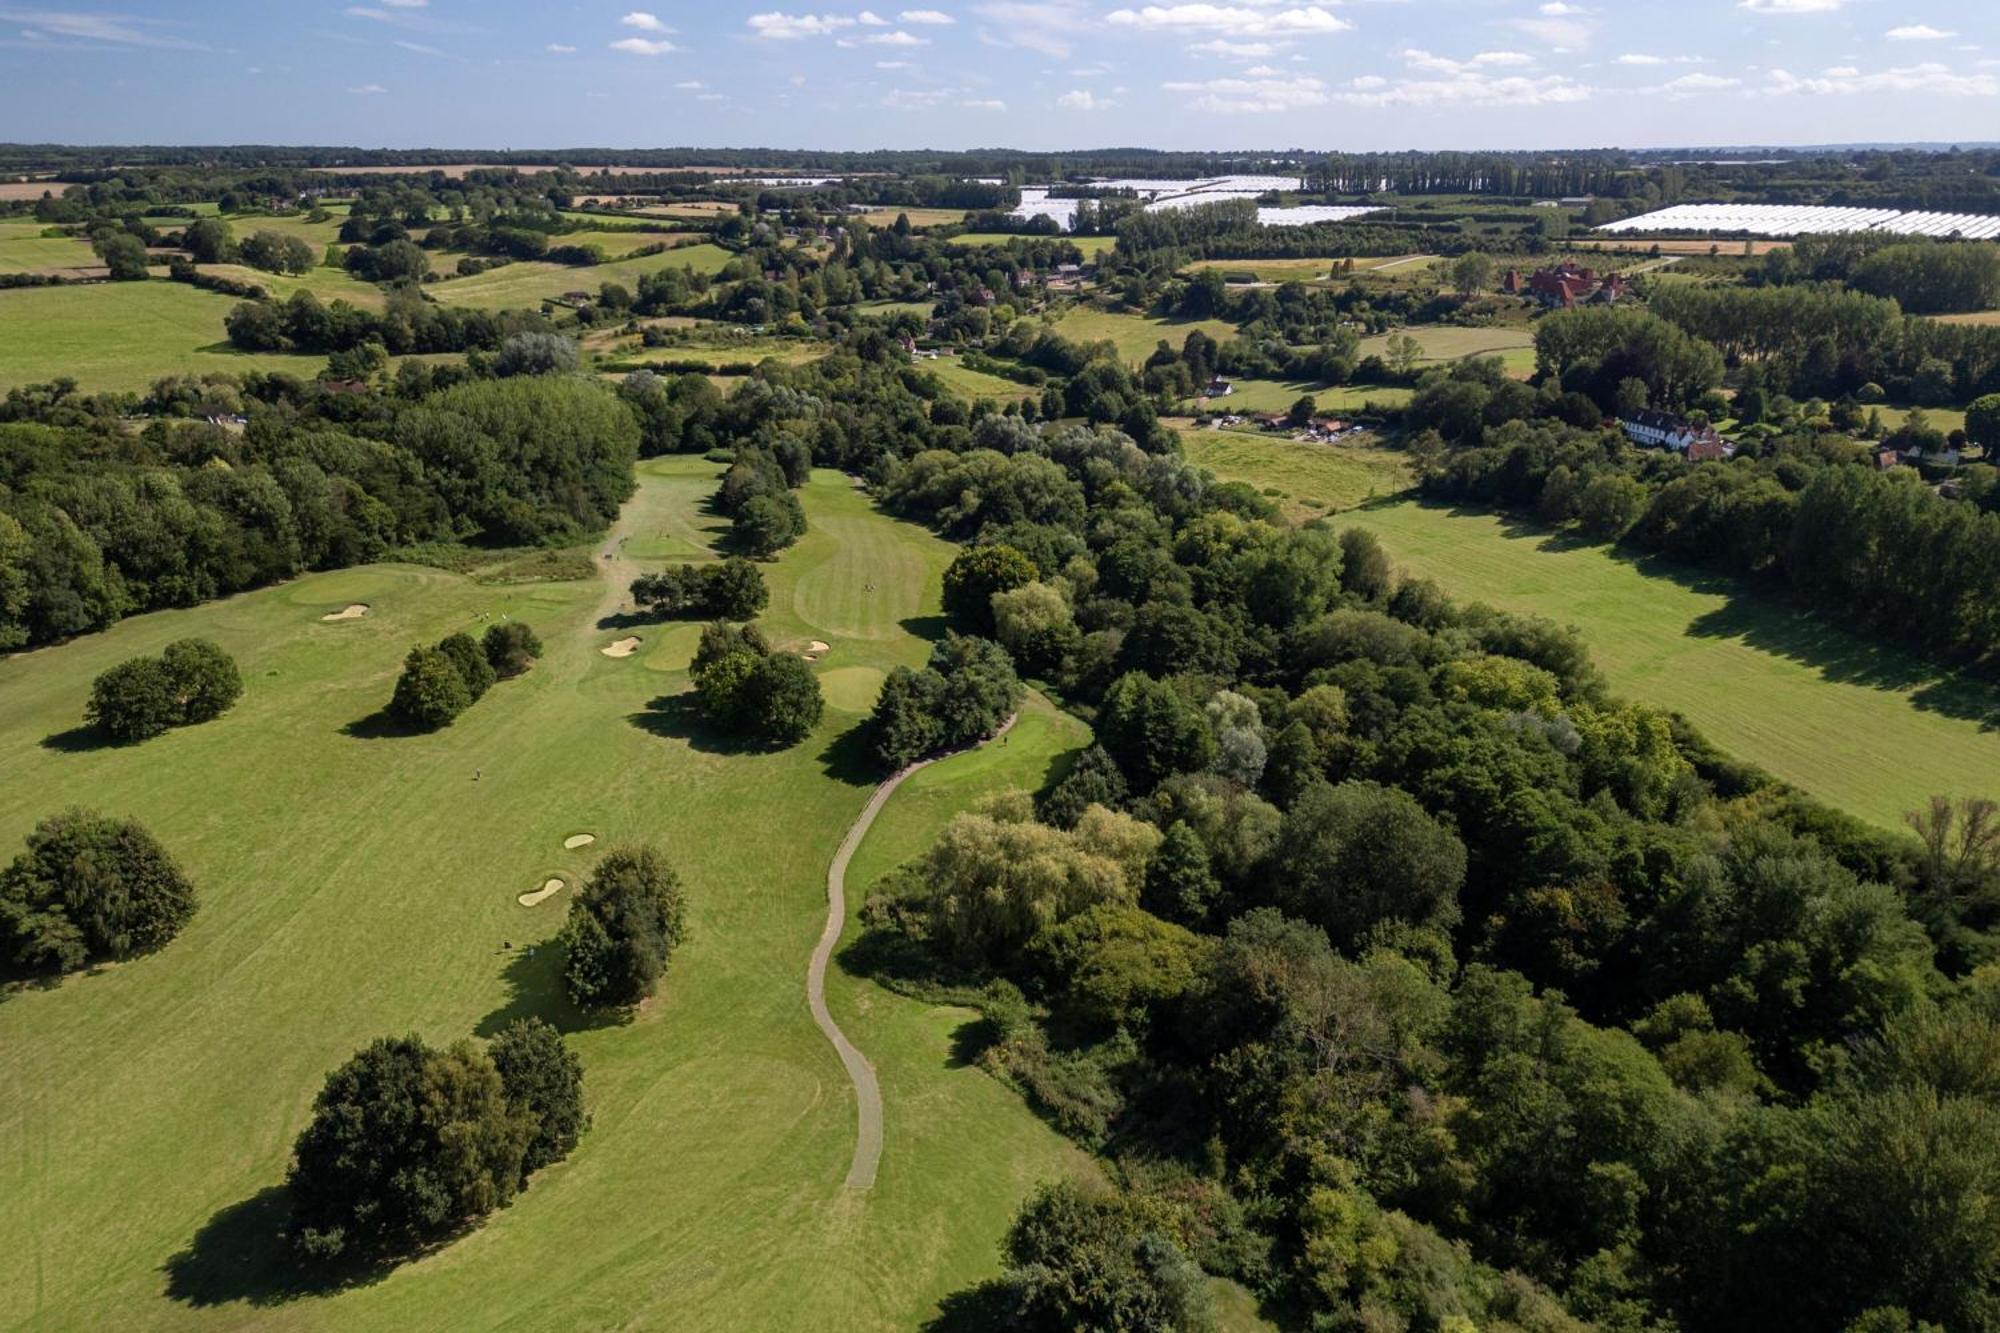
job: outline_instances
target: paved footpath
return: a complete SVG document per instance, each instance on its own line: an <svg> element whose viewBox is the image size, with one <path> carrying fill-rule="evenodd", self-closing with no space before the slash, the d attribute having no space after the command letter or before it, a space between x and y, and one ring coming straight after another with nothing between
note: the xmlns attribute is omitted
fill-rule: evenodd
<svg viewBox="0 0 2000 1333"><path fill-rule="evenodd" d="M847 1188L866 1191L874 1186L883 1144L883 1110L879 1084L874 1068L834 1022L825 1000L825 976L828 963L846 920L845 873L854 854L890 796L910 776L949 754L920 761L904 768L880 784L853 823L829 867L827 880L828 914L824 930L811 956L806 983L807 996L814 1020L838 1054L855 1089L859 1132L845 1184ZM1009 717L988 741L1004 735L1015 723L1018 713Z"/></svg>

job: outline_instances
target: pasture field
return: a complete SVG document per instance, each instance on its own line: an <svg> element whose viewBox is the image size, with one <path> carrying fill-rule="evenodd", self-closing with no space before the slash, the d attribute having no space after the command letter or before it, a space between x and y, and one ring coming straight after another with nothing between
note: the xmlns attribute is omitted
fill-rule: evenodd
<svg viewBox="0 0 2000 1333"><path fill-rule="evenodd" d="M1409 401L1413 391L1404 386L1364 385L1325 386L1311 381L1282 381L1266 379L1240 379L1232 381L1232 392L1225 397L1205 399L1207 409L1213 412L1245 413L1287 411L1300 396L1311 395L1322 413L1358 412L1371 402L1386 407L1401 407Z"/></svg>
<svg viewBox="0 0 2000 1333"><path fill-rule="evenodd" d="M1005 378L969 368L954 357L941 357L936 360L922 363L922 367L963 397L974 400L985 399L1001 401L1016 400L1038 395L1041 391Z"/></svg>
<svg viewBox="0 0 2000 1333"><path fill-rule="evenodd" d="M1236 327L1223 320L1162 320L1131 312L1105 310L1094 306L1080 305L1070 310L1054 323L1055 331L1073 342L1112 341L1122 359L1135 365L1143 363L1163 337L1177 351L1191 331L1199 329L1221 344L1236 336Z"/></svg>
<svg viewBox="0 0 2000 1333"><path fill-rule="evenodd" d="M912 228L922 228L963 223L966 217L966 209L911 207L881 207L856 215L866 224L876 227L892 227L900 216L906 215Z"/></svg>
<svg viewBox="0 0 2000 1333"><path fill-rule="evenodd" d="M1186 428L1179 431L1187 459L1223 480L1247 482L1278 504L1282 516L1292 523L1350 510L1369 501L1400 493L1411 485L1407 457L1369 435L1353 443L1325 444L1306 443L1259 432Z"/></svg>
<svg viewBox="0 0 2000 1333"><path fill-rule="evenodd" d="M251 370L280 370L310 379L326 364L320 356L243 353L228 347L222 321L238 299L158 278L149 281L0 291L0 389L72 376L84 391L143 391L154 381L169 374L242 373Z"/></svg>
<svg viewBox="0 0 2000 1333"><path fill-rule="evenodd" d="M1564 249L1606 251L1643 256L1649 254L1656 246L1662 255L1707 256L1713 251L1723 257L1744 255L1746 242L1742 239L1712 241L1696 238L1662 239L1657 241L1638 239L1593 239L1572 237L1559 242ZM1748 242L1751 256L1763 256L1775 250L1791 248L1791 240L1759 239Z"/></svg>
<svg viewBox="0 0 2000 1333"><path fill-rule="evenodd" d="M1532 332L1524 327L1464 327L1440 325L1414 325L1387 334L1361 339L1360 354L1385 356L1389 338L1398 334L1407 334L1417 339L1423 350L1420 365L1438 364L1474 357L1500 356L1508 374L1522 379L1533 373L1535 363Z"/></svg>
<svg viewBox="0 0 2000 1333"><path fill-rule="evenodd" d="M43 225L39 223L24 227L9 227L0 233L0 273L49 273L83 269L102 269L101 261L84 238L68 236L42 237Z"/></svg>
<svg viewBox="0 0 2000 1333"><path fill-rule="evenodd" d="M702 273L716 274L733 257L729 252L711 244L700 244L633 259L617 260L594 266L574 267L540 261L520 261L471 276L430 284L425 290L442 304L497 308L530 308L574 290L595 293L603 282L617 282L633 289L642 276L669 268L686 267Z"/></svg>
<svg viewBox="0 0 2000 1333"><path fill-rule="evenodd" d="M1936 317L1940 322L1971 325L1990 326L2000 325L2000 310L1988 310L1984 311L1941 315Z"/></svg>
<svg viewBox="0 0 2000 1333"><path fill-rule="evenodd" d="M692 233L661 233L640 231L635 229L596 228L563 234L551 238L551 245L598 245L609 258L622 259L650 245L663 243L671 246L691 238Z"/></svg>
<svg viewBox="0 0 2000 1333"><path fill-rule="evenodd" d="M235 214L225 218L236 238L240 240L262 229L297 237L318 248L337 243L339 230L349 211L347 205L328 205L325 210L331 215L323 222L309 222L305 213L272 216L255 214ZM188 219L177 219L175 229L186 225Z"/></svg>
<svg viewBox="0 0 2000 1333"><path fill-rule="evenodd" d="M1179 272L1191 275L1206 269L1216 269L1230 274L1250 272L1258 281L1282 283L1292 281L1308 282L1329 280L1335 266L1346 262L1344 257L1298 258L1233 260L1202 260L1185 265ZM1402 267L1423 256L1389 256L1385 257L1355 257L1354 276L1362 276L1379 269ZM1334 281L1343 281L1349 276L1343 273Z"/></svg>
<svg viewBox="0 0 2000 1333"><path fill-rule="evenodd" d="M352 305L379 311L386 306L387 294L382 287L355 277L343 269L317 266L300 275L277 274L241 265L200 265L201 272L261 286L275 298L283 300L301 290L309 291L322 301L344 300Z"/></svg>
<svg viewBox="0 0 2000 1333"><path fill-rule="evenodd" d="M1116 246L1116 236L1065 236L1061 238L1067 240L1078 248L1088 260L1093 261ZM1014 240L1027 238L1015 233L963 233L950 239L949 244L972 245L991 245L1004 246Z"/></svg>
<svg viewBox="0 0 2000 1333"><path fill-rule="evenodd" d="M1351 521L1377 530L1395 563L1414 574L1430 576L1457 596L1578 626L1616 693L1683 713L1716 745L1880 827L1901 829L1901 817L1934 792L1990 796L2000 778L2000 728L2000 713L2000 690L1956 677L1777 605L1728 581L1639 564L1486 514L1401 503L1358 510Z"/></svg>
<svg viewBox="0 0 2000 1333"><path fill-rule="evenodd" d="M878 1068L886 1103L886 1151L872 1192L843 1189L856 1117L849 1084L804 1004L805 963L824 918L826 863L873 786L852 735L887 669L924 660L950 545L878 513L848 478L821 471L802 492L812 531L766 571L773 598L763 626L783 650L823 638L827 720L802 746L745 754L692 719L682 698L697 624L598 625L638 569L707 552L723 525L704 508L719 469L697 458L642 463L642 487L612 535L589 547L609 580L498 586L428 568L382 565L318 575L204 607L139 617L85 640L0 661L0 846L10 851L37 818L76 801L140 817L181 860L202 894L196 920L162 952L0 1002L0 1143L10 1207L0 1211L0 1298L18 1321L43 1326L354 1328L624 1326L687 1329L911 1329L931 1317L939 1297L997 1272L999 1236L1036 1183L1091 1166L1000 1084L951 1056L964 1011L907 1000L836 967L828 988L839 1022ZM327 1071L375 1035L413 1031L439 1043L533 1013L558 1023L582 1058L592 1126L577 1149L477 1231L368 1283L333 1291L298 1291L269 1239L289 1148ZM655 997L625 1023L594 1022L566 1006L551 948L570 891L530 910L514 898L551 875L576 883L604 847L642 838L659 844L683 876L690 933ZM69 741L92 674L189 633L216 638L243 666L246 697L223 718L133 748L87 749ZM390 735L375 721L407 645L504 617L530 620L548 647L543 661L433 736ZM905 814L894 799L866 854L894 858L989 783L1035 783L1081 736L1073 722L1036 711L1010 744L942 763ZM613 661L597 650L626 632L645 640L636 656ZM355 601L371 605L365 619L324 625L320 615ZM577 831L597 834L595 849L562 850Z"/></svg>

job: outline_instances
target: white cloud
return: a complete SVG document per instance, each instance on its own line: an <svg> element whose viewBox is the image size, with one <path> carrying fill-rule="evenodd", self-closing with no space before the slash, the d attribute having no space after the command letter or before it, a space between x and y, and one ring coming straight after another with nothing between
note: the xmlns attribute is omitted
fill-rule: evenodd
<svg viewBox="0 0 2000 1333"><path fill-rule="evenodd" d="M392 45L415 53L446 58L452 58L449 53L436 47L405 40L398 39L393 41Z"/></svg>
<svg viewBox="0 0 2000 1333"><path fill-rule="evenodd" d="M699 90L705 87L703 81L696 79L679 81L673 86L677 89L686 90Z"/></svg>
<svg viewBox="0 0 2000 1333"><path fill-rule="evenodd" d="M1560 52L1579 50L1589 45L1597 27L1597 21L1573 6L1544 6L1541 17L1507 19L1501 23Z"/></svg>
<svg viewBox="0 0 2000 1333"><path fill-rule="evenodd" d="M611 49L642 56L653 57L669 53L679 49L670 41L663 39L651 39L635 37L615 41L609 44Z"/></svg>
<svg viewBox="0 0 2000 1333"><path fill-rule="evenodd" d="M106 15L58 11L0 8L0 21L25 25L24 37L32 38L55 37L119 45L127 45L168 49L207 50L201 43L155 31L156 21L120 15Z"/></svg>
<svg viewBox="0 0 2000 1333"><path fill-rule="evenodd" d="M667 33L673 31L657 17L651 13L643 11L633 11L625 14L620 20L621 25L644 31L658 33Z"/></svg>
<svg viewBox="0 0 2000 1333"><path fill-rule="evenodd" d="M425 8L429 0L382 0L383 3L393 8Z"/></svg>
<svg viewBox="0 0 2000 1333"><path fill-rule="evenodd" d="M1261 59L1269 57L1290 44L1283 42L1238 42L1220 38L1192 44L1187 48L1193 54L1216 56L1231 59Z"/></svg>
<svg viewBox="0 0 2000 1333"><path fill-rule="evenodd" d="M928 39L918 37L900 29L891 32L871 35L862 39L863 44L910 48L929 45Z"/></svg>
<svg viewBox="0 0 2000 1333"><path fill-rule="evenodd" d="M1889 30L1884 34L1887 39L1899 41L1920 41L1941 40L1956 36L1955 32L1942 30L1927 24L1914 24L1896 27Z"/></svg>
<svg viewBox="0 0 2000 1333"><path fill-rule="evenodd" d="M1075 47L1075 39L1093 29L1094 17L1082 0L986 0L974 6L974 12L995 25L994 30L980 29L979 38L983 44L1001 47L1018 47L1038 52L1056 59L1067 59Z"/></svg>
<svg viewBox="0 0 2000 1333"><path fill-rule="evenodd" d="M379 84L370 83L351 87L346 91L358 95L374 95L386 93L387 89Z"/></svg>
<svg viewBox="0 0 2000 1333"><path fill-rule="evenodd" d="M1682 100L1742 86L1740 79L1701 73L1695 73L1676 78L1661 86L1659 91L1671 99Z"/></svg>
<svg viewBox="0 0 2000 1333"><path fill-rule="evenodd" d="M579 49L574 45L559 43L551 43L546 46L546 52L560 54L573 54Z"/></svg>
<svg viewBox="0 0 2000 1333"><path fill-rule="evenodd" d="M997 112L1005 112L1007 108L1006 101L999 99L973 99L960 102L961 107L973 110Z"/></svg>
<svg viewBox="0 0 2000 1333"><path fill-rule="evenodd" d="M1653 66L1667 63L1666 58L1657 55L1628 53L1617 56L1615 63L1622 65L1635 66Z"/></svg>
<svg viewBox="0 0 2000 1333"><path fill-rule="evenodd" d="M841 29L856 26L857 19L838 15L824 14L819 15L807 14L792 15L779 12L769 12L750 16L745 22L756 37L774 40L792 40L827 35Z"/></svg>
<svg viewBox="0 0 2000 1333"><path fill-rule="evenodd" d="M1534 106L1567 104L1588 100L1596 90L1565 75L1530 76L1518 74L1497 76L1487 72L1494 62L1452 61L1418 50L1403 51L1404 60L1414 69L1445 74L1443 78L1391 80L1371 75L1353 79L1333 99L1358 106Z"/></svg>
<svg viewBox="0 0 2000 1333"><path fill-rule="evenodd" d="M1834 12L1842 6L1845 0L1739 0L1739 7L1749 11L1776 14L1800 14Z"/></svg>
<svg viewBox="0 0 2000 1333"><path fill-rule="evenodd" d="M1214 31L1239 36L1336 33L1351 29L1353 25L1317 3L1280 10L1239 5L1198 2L1114 10L1105 17L1112 26L1154 31Z"/></svg>
<svg viewBox="0 0 2000 1333"><path fill-rule="evenodd" d="M1192 82L1169 82L1162 86L1167 91L1179 94L1196 94L1191 107L1209 114L1243 114L1276 113L1324 105L1329 101L1325 83L1314 77L1290 78L1222 78Z"/></svg>
<svg viewBox="0 0 2000 1333"><path fill-rule="evenodd" d="M1846 95L1880 93L1922 93L1936 96L1985 97L2000 96L2000 76L1989 74L1960 74L1939 63L1925 63L1911 66L1896 67L1865 74L1852 67L1831 68L1818 77L1801 78L1781 69L1772 69L1765 92L1770 95Z"/></svg>
<svg viewBox="0 0 2000 1333"><path fill-rule="evenodd" d="M886 108L905 110L920 110L932 108L946 100L949 94L943 90L927 89L896 89L883 96L880 104Z"/></svg>
<svg viewBox="0 0 2000 1333"><path fill-rule="evenodd" d="M1097 97L1089 90L1078 89L1060 95L1056 100L1056 105L1062 109L1086 112L1110 108L1114 103Z"/></svg>
<svg viewBox="0 0 2000 1333"><path fill-rule="evenodd" d="M1523 53L1507 51L1481 53L1463 61L1434 55L1426 51L1415 49L1406 49L1400 53L1405 62L1415 69L1461 76L1491 67L1505 66L1512 67L1534 64L1533 58Z"/></svg>
<svg viewBox="0 0 2000 1333"><path fill-rule="evenodd" d="M1562 0L1552 0L1539 6L1538 12L1544 16L1557 17L1580 15L1588 12L1584 7L1566 3Z"/></svg>
<svg viewBox="0 0 2000 1333"><path fill-rule="evenodd" d="M719 102L727 100L726 95L715 92L698 93L695 100L703 102Z"/></svg>
<svg viewBox="0 0 2000 1333"><path fill-rule="evenodd" d="M950 14L934 9L902 10L898 16L901 22L909 24L922 25L943 26L955 24L956 20Z"/></svg>

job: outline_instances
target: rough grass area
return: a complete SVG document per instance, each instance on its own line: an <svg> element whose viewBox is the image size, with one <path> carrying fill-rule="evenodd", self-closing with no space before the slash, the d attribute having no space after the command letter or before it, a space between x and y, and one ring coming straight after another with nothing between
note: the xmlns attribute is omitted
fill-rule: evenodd
<svg viewBox="0 0 2000 1333"><path fill-rule="evenodd" d="M307 290L325 303L338 299L363 308L380 311L386 304L386 293L383 288L355 277L344 270L322 266L316 267L301 275L276 274L241 265L201 265L200 272L261 286L278 299L289 299L296 291Z"/></svg>
<svg viewBox="0 0 2000 1333"><path fill-rule="evenodd" d="M1729 580L1695 575L1660 561L1635 562L1490 515L1402 503L1362 510L1353 519L1379 532L1392 556L1406 571L1435 578L1453 594L1579 626L1617 693L1682 712L1723 749L1879 826L1901 828L1901 816L1935 792L1991 796L2000 785L2000 690L1948 674L1785 609Z"/></svg>
<svg viewBox="0 0 2000 1333"><path fill-rule="evenodd" d="M618 260L595 266L575 267L540 261L520 261L465 278L456 278L427 285L426 292L443 304L482 306L495 309L533 307L574 290L595 294L603 282L618 282L632 289L644 275L672 267L687 267L701 273L716 273L734 256L717 246L701 244L634 259Z"/></svg>
<svg viewBox="0 0 2000 1333"><path fill-rule="evenodd" d="M1522 327L1465 327L1433 325L1410 327L1396 331L1416 338L1423 350L1420 365L1440 364L1475 357L1500 356L1509 375L1523 378L1533 372L1535 364L1532 331ZM1395 333L1362 339L1360 354L1386 356L1387 342Z"/></svg>
<svg viewBox="0 0 2000 1333"><path fill-rule="evenodd" d="M1094 260L1116 246L1116 236L1065 236L1061 238L1076 246L1088 260ZM975 232L961 234L952 238L949 243L961 245L991 245L1004 246L1014 240L1027 238L1015 233L980 233Z"/></svg>
<svg viewBox="0 0 2000 1333"><path fill-rule="evenodd" d="M986 399L1001 401L1016 400L1039 395L1039 390L1006 378L967 368L956 357L942 357L921 363L921 368L933 375L961 396L975 400Z"/></svg>
<svg viewBox="0 0 2000 1333"><path fill-rule="evenodd" d="M1277 503L1283 516L1294 523L1345 510L1404 491L1410 484L1408 461L1400 451L1386 447L1372 434L1353 444L1313 444L1256 432L1188 428L1181 431L1184 451L1189 460L1215 474L1220 480L1246 482Z"/></svg>
<svg viewBox="0 0 2000 1333"><path fill-rule="evenodd" d="M899 216L906 216L912 228L962 224L966 217L966 209L912 207L902 208L884 206L858 215L863 222L875 227L889 227L896 223Z"/></svg>
<svg viewBox="0 0 2000 1333"><path fill-rule="evenodd" d="M806 959L823 922L826 863L873 786L851 734L861 714L836 708L808 741L785 753L745 753L696 722L682 701L696 624L643 625L641 652L617 661L597 649L629 630L597 620L622 599L601 581L490 586L431 568L377 566L319 575L205 607L139 617L92 638L0 662L0 847L10 852L37 818L77 801L141 818L184 863L202 894L199 915L159 954L0 1002L0 1136L11 1206L0 1210L0 1299L12 1322L55 1328L520 1328L611 1324L682 1329L913 1329L933 1317L939 1297L996 1273L1003 1229L1036 1183L1088 1165L1009 1090L952 1055L965 1012L918 1003L837 970L829 988L842 1025L879 1069L887 1108L887 1149L872 1193L843 1190L856 1117L847 1079L802 1002ZM327 1071L375 1035L413 1031L441 1043L531 1013L559 1023L582 1058L592 1127L577 1150L482 1228L378 1281L334 1292L299 1292L270 1242L288 1150ZM817 669L880 671L925 659L950 546L878 513L847 477L820 472L803 492L813 530L773 565L767 632L781 646L816 637L834 645ZM594 1023L563 1002L553 949L567 894L529 910L514 899L552 875L577 882L606 847L642 837L660 844L687 882L691 931L658 996L625 1025ZM246 695L224 718L132 748L90 749L71 739L92 676L113 662L192 633L216 638L242 664ZM506 615L533 622L549 649L543 661L434 736L392 735L377 716L407 646ZM703 549L724 526L704 508L718 468L687 458L649 462L619 533ZM1033 782L1069 738L1003 746ZM366 601L366 619L322 625L322 613ZM592 848L562 849L578 829L599 836Z"/></svg>
<svg viewBox="0 0 2000 1333"><path fill-rule="evenodd" d="M1065 313L1053 326L1064 337L1076 342L1112 341L1122 359L1135 365L1145 362L1163 337L1177 351L1191 331L1199 329L1220 343L1236 336L1236 327L1223 320L1162 320L1131 312L1105 310L1094 306L1080 305Z"/></svg>
<svg viewBox="0 0 2000 1333"><path fill-rule="evenodd" d="M69 236L46 237L39 234L44 228L38 224L31 228L12 228L0 232L0 273L60 273L73 270L101 268L101 262L86 240Z"/></svg>
<svg viewBox="0 0 2000 1333"><path fill-rule="evenodd" d="M142 391L163 375L279 370L310 379L326 364L323 356L239 353L227 344L222 321L238 299L158 278L149 281L0 291L0 389L72 376L84 391Z"/></svg>
<svg viewBox="0 0 2000 1333"><path fill-rule="evenodd" d="M1263 379L1241 379L1232 381L1232 392L1226 396L1202 400L1208 411L1221 413L1287 412L1300 396L1312 396L1321 413L1359 412L1370 402L1382 407L1401 407L1409 401L1413 390L1402 386L1366 385L1323 385L1308 381L1283 381Z"/></svg>

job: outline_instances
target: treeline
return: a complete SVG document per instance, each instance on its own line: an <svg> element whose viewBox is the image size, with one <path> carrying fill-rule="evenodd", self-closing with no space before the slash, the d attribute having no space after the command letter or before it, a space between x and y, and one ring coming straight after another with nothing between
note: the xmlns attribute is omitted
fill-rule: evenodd
<svg viewBox="0 0 2000 1333"><path fill-rule="evenodd" d="M0 423L0 647L34 646L97 629L134 612L191 604L297 575L375 560L398 546L435 540L522 544L573 540L608 523L630 491L640 432L633 414L615 394L579 380L553 376L470 382L416 399L279 394L269 408L252 399L250 424L240 434L203 423L156 421L135 432L114 417L90 415L60 397L39 403L14 395L8 406L42 419Z"/></svg>
<svg viewBox="0 0 2000 1333"><path fill-rule="evenodd" d="M496 349L512 333L547 333L551 326L539 313L445 306L428 302L412 291L391 292L380 314L339 299L325 303L309 290L300 289L284 300L257 299L235 306L225 318L224 327L231 344L243 351L329 353L351 351L371 343L380 345L385 353L397 355ZM204 285L198 270L188 280Z"/></svg>

